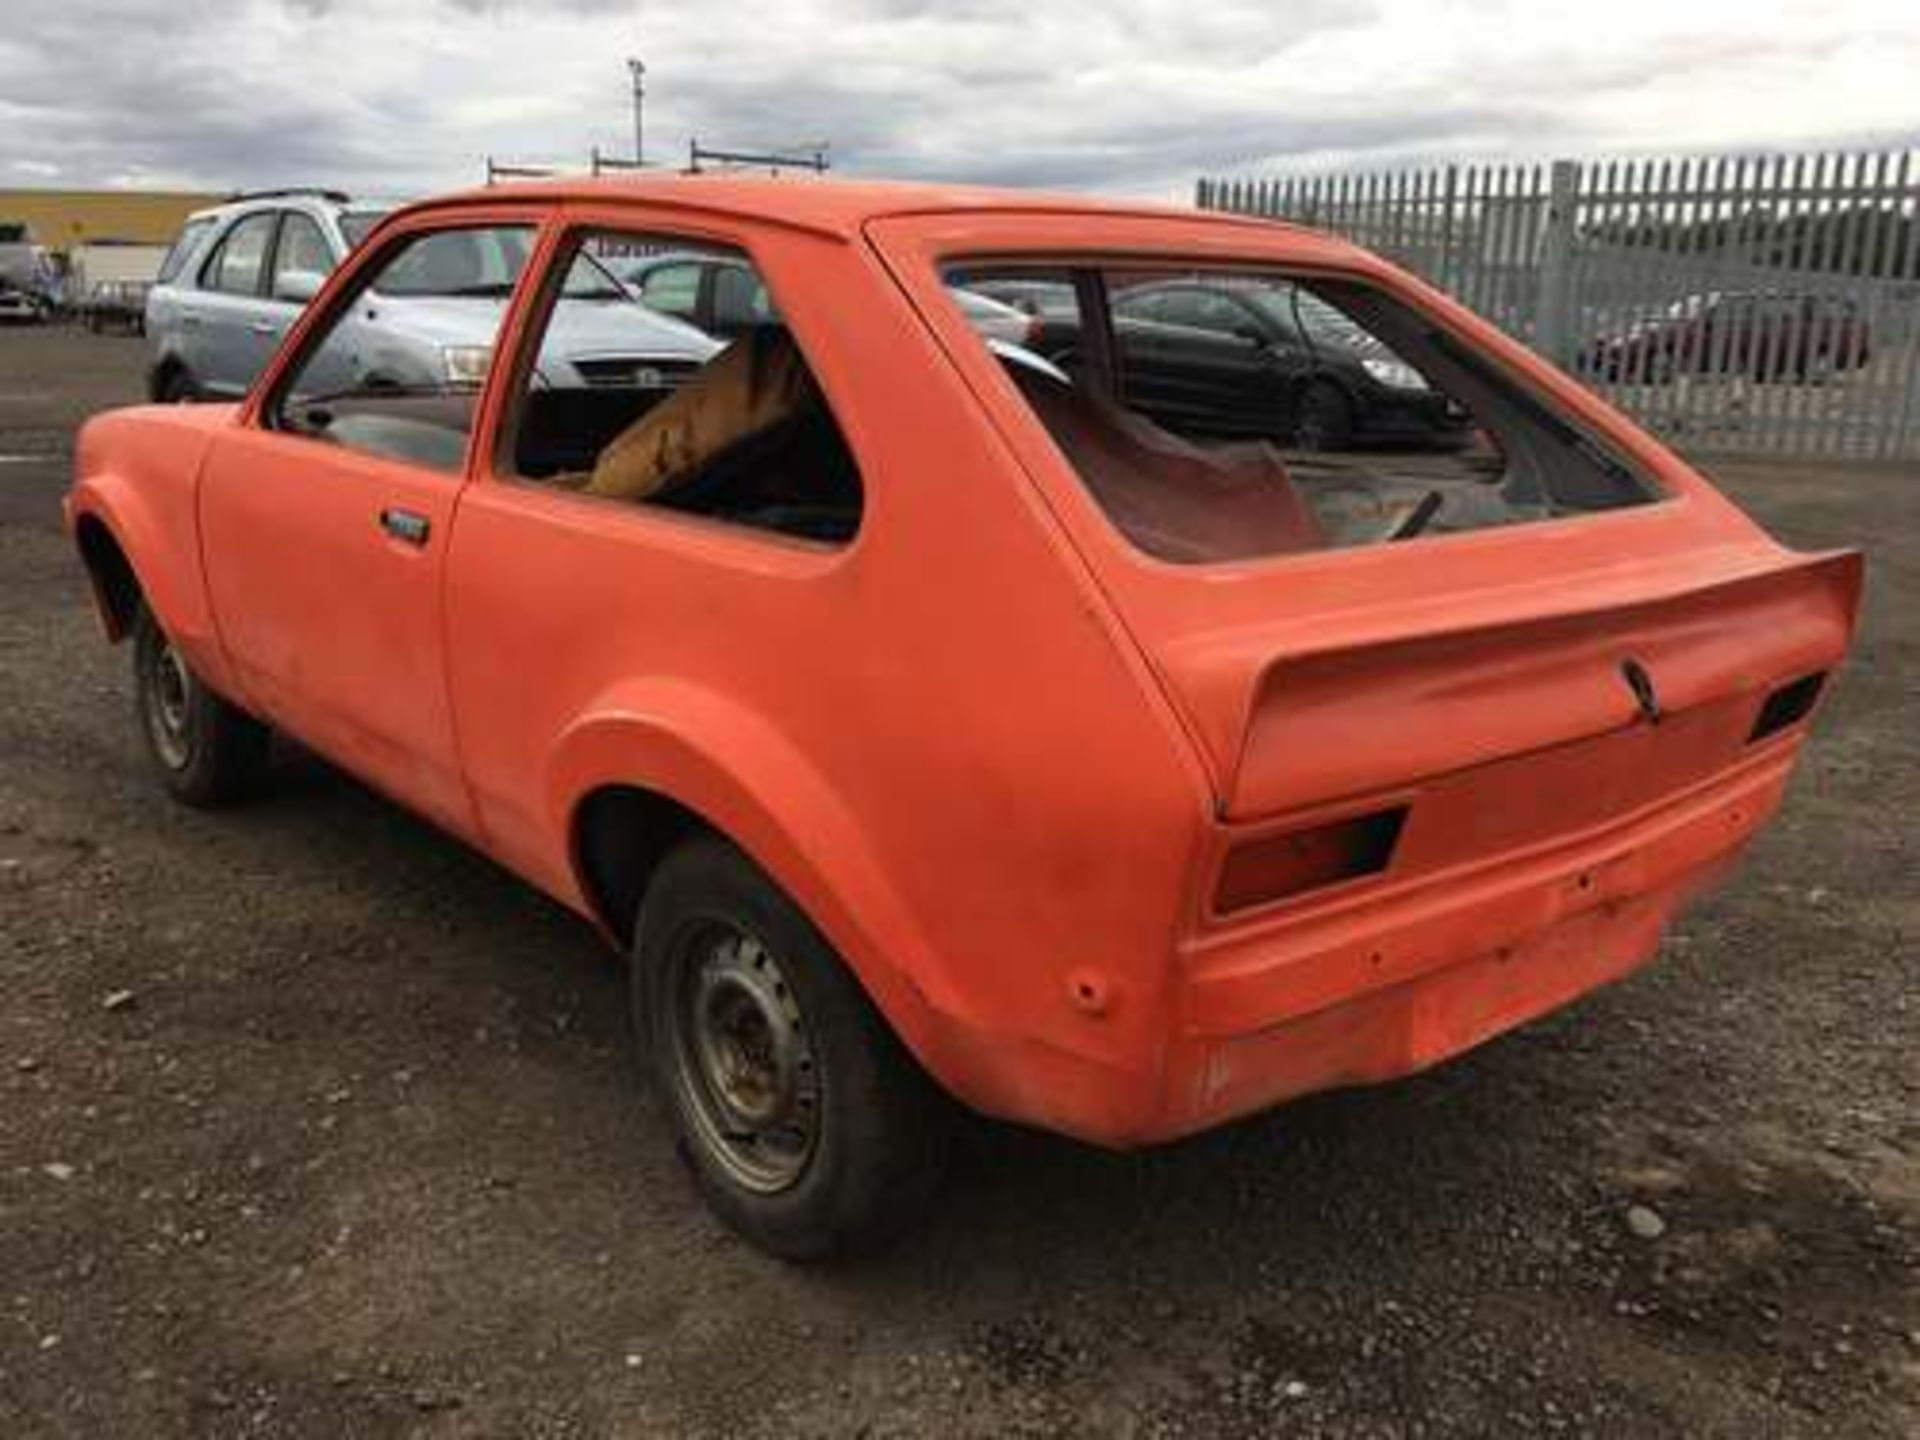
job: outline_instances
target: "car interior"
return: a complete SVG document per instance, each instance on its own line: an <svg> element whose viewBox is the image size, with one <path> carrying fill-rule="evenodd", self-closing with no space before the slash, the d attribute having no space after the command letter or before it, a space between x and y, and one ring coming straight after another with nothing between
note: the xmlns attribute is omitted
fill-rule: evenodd
<svg viewBox="0 0 1920 1440"><path fill-rule="evenodd" d="M1207 269L1140 269L995 264L951 267L944 280L1004 298L1043 320L1030 347L992 346L1018 393L1119 531L1148 555L1178 563L1207 563L1387 543L1645 503L1658 493L1621 458L1520 383L1498 372L1444 330L1375 288L1356 282ZM1302 331L1333 334L1375 383L1351 386L1329 368L1228 319L1209 329L1211 313L1232 317L1241 306L1147 307L1139 296L1199 296L1210 289L1220 297L1284 296L1289 314L1310 316Z"/></svg>
<svg viewBox="0 0 1920 1440"><path fill-rule="evenodd" d="M519 477L592 496L660 507L817 542L844 543L859 529L863 493L855 460L791 331L778 320L744 329L704 365L653 369L636 383L616 374L603 383L564 384L535 371L525 377L505 433L512 469ZM586 239L587 254L597 245L636 246L635 237L594 237ZM739 266L750 263L735 251L715 252ZM546 296L546 315L551 316L554 296Z"/></svg>

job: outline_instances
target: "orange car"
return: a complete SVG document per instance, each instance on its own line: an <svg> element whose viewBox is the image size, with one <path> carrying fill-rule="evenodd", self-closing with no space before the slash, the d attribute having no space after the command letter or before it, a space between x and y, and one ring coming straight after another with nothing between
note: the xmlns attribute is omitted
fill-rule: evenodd
<svg viewBox="0 0 1920 1440"><path fill-rule="evenodd" d="M768 1251L802 1257L847 1247L887 1227L937 1180L952 1100L1110 1147L1166 1141L1322 1088L1405 1076L1642 966L1677 908L1717 877L1773 811L1856 616L1858 555L1788 553L1646 434L1462 308L1362 250L1304 229L1187 211L971 189L692 177L543 183L462 194L395 213L333 278L239 405L147 407L98 416L81 433L67 515L111 638L132 637L140 723L163 781L189 804L236 798L260 780L277 729L517 871L630 950L635 1022L698 1182L722 1217ZM1130 290L1192 275L1333 326L1379 382L1462 416L1463 443L1446 451L1317 446L1307 356L1211 311L1121 305ZM568 278L663 249L724 259L760 318L710 360L665 363L620 346L621 312L644 294ZM449 343L442 374L401 384L381 369L383 286L492 298L493 344ZM956 292L1043 289L1067 343L1043 354L974 329Z"/></svg>

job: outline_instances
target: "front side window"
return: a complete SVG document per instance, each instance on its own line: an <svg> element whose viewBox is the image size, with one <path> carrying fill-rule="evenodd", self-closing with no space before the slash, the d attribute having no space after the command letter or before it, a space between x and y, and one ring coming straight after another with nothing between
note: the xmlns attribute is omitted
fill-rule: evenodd
<svg viewBox="0 0 1920 1440"><path fill-rule="evenodd" d="M273 212L261 212L242 219L231 228L207 263L202 275L203 285L223 293L241 295L259 294L262 267L277 219Z"/></svg>
<svg viewBox="0 0 1920 1440"><path fill-rule="evenodd" d="M1112 522L1139 550L1174 563L1211 563L1421 539L1638 504L1659 498L1652 485L1569 417L1477 356L1466 344L1382 290L1360 281L1195 267L1062 266L956 263L942 278L989 295L1031 297L1041 321L1025 344L993 347L1012 383Z"/></svg>
<svg viewBox="0 0 1920 1440"><path fill-rule="evenodd" d="M858 529L864 497L857 467L801 346L769 300L756 308L750 297L768 293L745 253L719 247L702 248L696 262L653 270L641 283L645 303L625 287L582 291L577 276L605 272L607 259L638 250L695 249L664 237L590 231L576 237L564 262L564 283L547 296L536 343L503 434L499 466L519 479L612 502L661 509L826 544L844 543ZM765 317L731 334L709 334L654 307L654 278L678 272L698 275L697 263L738 275L748 288L745 318Z"/></svg>
<svg viewBox="0 0 1920 1440"><path fill-rule="evenodd" d="M270 409L268 423L275 428L341 446L450 472L461 469L481 384L490 370L497 333L533 242L532 225L470 226L422 233L401 240L333 314L322 334L306 351Z"/></svg>

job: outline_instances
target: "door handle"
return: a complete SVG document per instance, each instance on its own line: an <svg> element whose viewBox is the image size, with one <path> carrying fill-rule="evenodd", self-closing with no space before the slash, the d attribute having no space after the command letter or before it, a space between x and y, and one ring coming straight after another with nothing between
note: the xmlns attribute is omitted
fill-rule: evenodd
<svg viewBox="0 0 1920 1440"><path fill-rule="evenodd" d="M276 323L266 320L253 321L250 327L254 334L265 336L274 336L279 334L279 327Z"/></svg>
<svg viewBox="0 0 1920 1440"><path fill-rule="evenodd" d="M379 522L382 529L392 537L415 547L425 547L430 534L430 521L427 516L403 509L388 507L379 512Z"/></svg>

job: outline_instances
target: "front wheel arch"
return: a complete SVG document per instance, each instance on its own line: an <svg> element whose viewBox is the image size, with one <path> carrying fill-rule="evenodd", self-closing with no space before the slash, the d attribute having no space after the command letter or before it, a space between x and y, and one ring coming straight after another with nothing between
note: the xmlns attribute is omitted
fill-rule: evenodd
<svg viewBox="0 0 1920 1440"><path fill-rule="evenodd" d="M75 540L90 581L109 640L116 643L131 634L145 601L144 589L118 540L104 522L92 515L82 515L76 523Z"/></svg>

